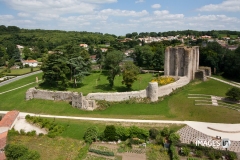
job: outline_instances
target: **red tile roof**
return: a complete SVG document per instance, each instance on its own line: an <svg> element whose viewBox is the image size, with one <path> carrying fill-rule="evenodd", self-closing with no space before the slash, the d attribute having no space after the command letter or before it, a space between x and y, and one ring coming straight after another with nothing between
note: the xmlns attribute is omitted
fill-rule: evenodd
<svg viewBox="0 0 240 160"><path fill-rule="evenodd" d="M10 111L5 115L4 116L0 122L0 127L9 127L10 128L19 114L19 111Z"/></svg>
<svg viewBox="0 0 240 160"><path fill-rule="evenodd" d="M8 131L6 131L0 134L0 150L4 148L6 145L7 139L7 135ZM0 158L0 160L1 160L1 159Z"/></svg>
<svg viewBox="0 0 240 160"><path fill-rule="evenodd" d="M22 62L27 63L37 63L37 61L35 60L25 60Z"/></svg>
<svg viewBox="0 0 240 160"><path fill-rule="evenodd" d="M6 157L4 152L0 152L0 160L6 160Z"/></svg>

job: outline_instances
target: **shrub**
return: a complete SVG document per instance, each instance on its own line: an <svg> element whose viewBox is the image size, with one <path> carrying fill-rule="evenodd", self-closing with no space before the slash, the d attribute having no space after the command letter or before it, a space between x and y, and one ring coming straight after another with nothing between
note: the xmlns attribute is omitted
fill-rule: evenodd
<svg viewBox="0 0 240 160"><path fill-rule="evenodd" d="M197 150L196 152L196 156L201 158L203 156L203 152L201 150Z"/></svg>
<svg viewBox="0 0 240 160"><path fill-rule="evenodd" d="M170 148L170 155L172 160L179 160L179 157L177 151L176 153L176 149L174 145L171 145Z"/></svg>
<svg viewBox="0 0 240 160"><path fill-rule="evenodd" d="M25 135L26 134L25 130L21 129L20 132L21 135Z"/></svg>
<svg viewBox="0 0 240 160"><path fill-rule="evenodd" d="M162 131L161 130L161 135L165 137L169 136L169 134L170 132L168 127L164 127Z"/></svg>
<svg viewBox="0 0 240 160"><path fill-rule="evenodd" d="M39 153L35 151L31 151L26 147L22 145L14 144L8 144L5 148L5 154L7 158L7 159L12 160L18 159L19 160L27 160L25 159L34 160L38 160L40 159L40 155Z"/></svg>
<svg viewBox="0 0 240 160"><path fill-rule="evenodd" d="M159 133L159 131L157 129L153 128L152 127L149 131L149 135L151 139L156 139L156 138Z"/></svg>
<svg viewBox="0 0 240 160"><path fill-rule="evenodd" d="M104 131L104 136L107 141L116 141L117 139L116 129L114 125L107 125Z"/></svg>
<svg viewBox="0 0 240 160"><path fill-rule="evenodd" d="M92 142L97 140L98 133L99 131L97 127L95 126L91 127L90 126L84 134L84 137L83 137L86 143L87 143L91 144Z"/></svg>
<svg viewBox="0 0 240 160"><path fill-rule="evenodd" d="M91 152L102 155L107 156L114 156L114 153L113 152L105 151L98 150L94 149L89 149L89 152Z"/></svg>
<svg viewBox="0 0 240 160"><path fill-rule="evenodd" d="M240 100L240 88L239 88L234 87L230 89L226 94L226 96L227 96L231 99L236 100Z"/></svg>

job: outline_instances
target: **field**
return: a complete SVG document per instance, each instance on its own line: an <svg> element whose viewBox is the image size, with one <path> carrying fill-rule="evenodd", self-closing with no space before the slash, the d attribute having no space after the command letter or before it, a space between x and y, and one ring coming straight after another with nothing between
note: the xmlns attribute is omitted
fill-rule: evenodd
<svg viewBox="0 0 240 160"><path fill-rule="evenodd" d="M15 75L13 76L20 75L30 73L31 73L31 68L24 68L22 69L11 69L11 72L10 73L6 72L4 72L2 73L8 76ZM37 67L32 69L34 70L32 71L37 71L41 69ZM2 69L0 69L0 72L4 70Z"/></svg>
<svg viewBox="0 0 240 160"><path fill-rule="evenodd" d="M238 38L238 35L230 35L230 38L234 38L234 39ZM223 37L227 37L227 34L221 34L218 36Z"/></svg>
<svg viewBox="0 0 240 160"><path fill-rule="evenodd" d="M28 101L25 101L25 93L28 88L33 87L38 85L36 84L32 84L14 91L3 94L0 95L0 110L11 110L15 109L20 111L45 114L77 116L100 117L123 118L137 119L180 120L203 121L207 122L238 123L240 122L239 118L240 114L239 112L229 109L221 107L211 106L194 106L194 100L188 98L188 94L206 94L220 96L225 96L226 91L232 87L228 85L211 79L205 82L197 81L190 82L190 84L180 89L175 93L168 97L167 97L156 103L145 104L141 103L128 103L130 102L122 103L114 103L110 105L110 107L102 111L98 110L94 111L84 111L71 107L68 103L64 102L56 102L36 99ZM0 93L9 89L29 83L35 81L36 75L12 83L5 86L0 87ZM41 73L36 76L41 77Z"/></svg>

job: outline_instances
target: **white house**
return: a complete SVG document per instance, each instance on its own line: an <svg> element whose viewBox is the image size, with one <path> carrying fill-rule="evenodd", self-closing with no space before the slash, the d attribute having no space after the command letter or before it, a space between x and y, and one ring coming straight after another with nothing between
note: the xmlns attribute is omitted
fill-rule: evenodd
<svg viewBox="0 0 240 160"><path fill-rule="evenodd" d="M27 63L30 67L37 67L38 65L38 61L34 60L23 60L22 62L24 67Z"/></svg>

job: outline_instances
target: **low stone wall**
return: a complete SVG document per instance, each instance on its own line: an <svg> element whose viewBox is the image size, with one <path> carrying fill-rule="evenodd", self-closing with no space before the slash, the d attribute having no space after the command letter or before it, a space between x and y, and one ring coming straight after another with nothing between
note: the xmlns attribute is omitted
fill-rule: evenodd
<svg viewBox="0 0 240 160"><path fill-rule="evenodd" d="M178 80L172 83L162 86L158 87L158 97L162 97L168 95L172 92L178 88L182 87L186 85L190 82L189 78L185 77L180 77Z"/></svg>
<svg viewBox="0 0 240 160"><path fill-rule="evenodd" d="M189 83L191 81L186 77L180 77L177 81L170 84L158 87L158 86L157 82L150 82L148 87L144 90L139 91L125 92L106 93L89 93L86 97L86 99L97 100L116 101L121 101L128 100L131 98L146 98L146 97L150 98L151 101L154 102L158 100L158 97L160 97L168 95L174 90L183 86Z"/></svg>
<svg viewBox="0 0 240 160"><path fill-rule="evenodd" d="M80 109L89 110L93 110L97 107L94 100L86 100L82 93L73 92L65 91L55 91L41 90L34 88L30 88L26 93L26 100L35 99L53 100L56 101L65 101L71 103L72 106Z"/></svg>
<svg viewBox="0 0 240 160"><path fill-rule="evenodd" d="M144 90L128 92L124 92L104 93L90 93L86 96L84 97L81 93L65 91L55 91L41 90L33 88L30 88L26 93L26 100L35 99L41 99L59 101L66 101L70 103L74 107L85 110L93 110L97 108L95 101L96 100L117 101L121 101L128 100L132 98L148 98L153 102L154 102L158 101L158 97L160 97L168 95L174 90L183 86L189 83L190 82L189 78L185 77L180 77L177 81L170 84L158 87L158 86L157 82L150 82L147 88Z"/></svg>

